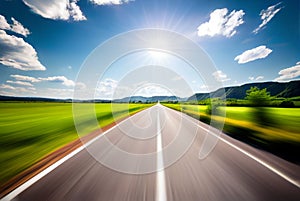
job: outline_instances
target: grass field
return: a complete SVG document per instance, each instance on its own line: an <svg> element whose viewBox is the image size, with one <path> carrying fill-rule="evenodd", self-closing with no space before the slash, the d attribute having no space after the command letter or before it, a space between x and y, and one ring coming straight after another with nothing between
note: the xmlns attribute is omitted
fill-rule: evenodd
<svg viewBox="0 0 300 201"><path fill-rule="evenodd" d="M72 109L72 103L20 103L0 103L0 186L14 176L31 166L46 155L72 141L78 138L73 120ZM114 104L113 107L114 117L112 114L111 104L95 104L95 109L97 118L101 127L108 125L121 118L150 106L149 104ZM89 118L83 116L88 116L85 110L89 103L76 103L78 104L82 104L82 111L80 114L85 118ZM95 129L97 128L88 128L87 133Z"/></svg>
<svg viewBox="0 0 300 201"><path fill-rule="evenodd" d="M259 122L255 114L257 108L247 107L219 107L218 110L226 110L226 116L223 131L236 138L251 144L265 149L283 157L294 162L299 163L300 161L299 155L300 151L300 108L271 108L273 107L263 108L264 115L268 117L269 121L268 122ZM221 117L215 116L211 116L206 113L207 106L203 105L165 104L166 106L185 113L204 122L209 124L212 117L216 122Z"/></svg>

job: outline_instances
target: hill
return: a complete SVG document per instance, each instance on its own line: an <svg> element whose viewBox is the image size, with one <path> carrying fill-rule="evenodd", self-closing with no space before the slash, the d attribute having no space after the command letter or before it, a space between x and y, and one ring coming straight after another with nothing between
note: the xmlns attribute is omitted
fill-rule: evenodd
<svg viewBox="0 0 300 201"><path fill-rule="evenodd" d="M270 82L252 83L246 84L239 86L227 87L223 88L225 89L226 98L244 99L246 94L246 91L255 86L261 89L266 88L269 93L270 91L271 96L279 97L288 98L299 96L300 96L300 80L296 80L298 81L292 81L284 83L274 82ZM210 97L220 97L221 91L220 89L217 90L211 93L197 93L187 99L189 101L202 100L206 99Z"/></svg>
<svg viewBox="0 0 300 201"><path fill-rule="evenodd" d="M13 101L36 102L94 102L101 103L106 102L104 103L110 102L121 103L132 102L136 103L140 102L147 103L155 102L180 101L178 102L189 101L204 100L211 97L219 97L222 95L222 91L223 90L219 89L215 91L210 93L197 93L187 98L183 98L175 96L155 96L149 97L139 96L125 97L121 99L109 100L98 99L92 100L83 100L61 99L46 98L36 97L24 97L0 96L0 101ZM252 83L246 84L239 86L225 87L226 98L244 99L245 97L246 91L255 86L261 89L266 88L269 93L270 91L271 96L289 98L300 96L300 80L292 81L284 83L274 82L268 82Z"/></svg>
<svg viewBox="0 0 300 201"><path fill-rule="evenodd" d="M120 99L113 100L113 102L119 103L122 102L130 102L134 103L141 102L147 103L147 102L151 103L152 102L158 102L158 101L162 102L166 101L170 101L174 102L175 101L185 101L186 99L187 98L182 98L175 96L155 96L149 97L137 96L133 96L131 97L127 97Z"/></svg>

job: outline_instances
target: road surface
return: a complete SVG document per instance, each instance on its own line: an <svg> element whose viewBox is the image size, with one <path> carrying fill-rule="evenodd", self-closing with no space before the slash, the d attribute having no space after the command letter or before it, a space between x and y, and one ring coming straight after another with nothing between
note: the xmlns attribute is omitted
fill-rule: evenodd
<svg viewBox="0 0 300 201"><path fill-rule="evenodd" d="M113 170L103 165L96 160L100 156L92 156L87 149L82 148L65 158L45 173L28 182L2 199L5 200L31 201L42 200L64 201L69 200L138 201L162 201L171 200L186 201L225 200L236 201L247 200L251 201L258 200L264 201L271 200L300 200L300 190L299 186L300 172L299 166L291 164L270 154L256 149L235 140L223 134L212 152L203 160L199 160L199 150L207 134L206 130L208 126L181 113L158 104L129 118L106 132L88 145L89 149L96 150L101 146L104 136L113 144L120 149L129 153L142 154L157 153L155 162L147 164L146 169L156 168L173 160L170 156L165 154L163 150L172 144L174 151L181 150L182 145L193 139L192 143L188 150L172 164L162 170L143 174L127 174ZM106 156L110 157L110 150L106 150ZM139 136L143 139L135 139Z"/></svg>

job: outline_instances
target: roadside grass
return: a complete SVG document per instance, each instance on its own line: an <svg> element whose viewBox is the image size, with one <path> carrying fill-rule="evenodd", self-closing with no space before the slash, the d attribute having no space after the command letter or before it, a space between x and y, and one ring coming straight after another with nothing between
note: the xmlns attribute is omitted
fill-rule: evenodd
<svg viewBox="0 0 300 201"><path fill-rule="evenodd" d="M19 102L15 103L0 103L0 186L16 175L33 165L46 155L56 150L74 140L79 138L76 131L73 120L72 107L72 103L28 103ZM101 128L112 123L131 114L139 111L151 106L150 104L114 104L113 109L114 115L112 115L112 108L110 103L97 103L95 106L96 115ZM78 104L82 104L82 112L79 113L88 121L88 115L84 108L91 103L76 103ZM88 128L86 134L98 128Z"/></svg>
<svg viewBox="0 0 300 201"><path fill-rule="evenodd" d="M280 156L295 163L300 163L299 153L300 151L300 108L273 108L269 107L264 109L265 114L271 119L269 124L263 125L258 123L254 113L256 108L248 107L230 107L219 107L218 110L226 110L226 116L223 131L229 135L237 139L257 147L264 149ZM212 118L217 122L222 120L222 117L218 116L211 116L205 113L207 106L203 105L167 104L163 104L166 106L185 113L206 123L209 124Z"/></svg>

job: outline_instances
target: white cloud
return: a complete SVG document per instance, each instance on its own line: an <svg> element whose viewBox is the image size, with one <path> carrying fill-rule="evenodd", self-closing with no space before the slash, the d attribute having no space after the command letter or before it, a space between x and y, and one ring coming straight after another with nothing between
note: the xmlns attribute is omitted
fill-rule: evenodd
<svg viewBox="0 0 300 201"><path fill-rule="evenodd" d="M19 22L13 18L11 18L13 22L13 24L11 26L11 30L16 33L20 34L26 37L26 36L30 34L30 31L26 28Z"/></svg>
<svg viewBox="0 0 300 201"><path fill-rule="evenodd" d="M88 0L91 2L97 5L120 5L124 3L128 3L130 1L135 1L133 0Z"/></svg>
<svg viewBox="0 0 300 201"><path fill-rule="evenodd" d="M76 89L81 90L86 89L86 85L83 83L81 82L77 82L75 83Z"/></svg>
<svg viewBox="0 0 300 201"><path fill-rule="evenodd" d="M9 25L4 16L0 15L0 29L12 31L16 33L20 34L26 37L30 34L30 31L26 28L19 22L16 19L12 18L11 19L13 23L13 24Z"/></svg>
<svg viewBox="0 0 300 201"><path fill-rule="evenodd" d="M243 20L243 15L245 14L243 10L235 11L234 9L228 16L228 11L227 7L222 9L217 9L213 11L210 15L210 17L209 21L202 24L198 27L198 36L205 36L207 35L212 37L216 35L222 35L227 37L231 37L236 34L236 28L245 22Z"/></svg>
<svg viewBox="0 0 300 201"><path fill-rule="evenodd" d="M20 87L16 87L16 91L21 92L25 92L34 93L35 95L36 91L36 88L32 87L26 88Z"/></svg>
<svg viewBox="0 0 300 201"><path fill-rule="evenodd" d="M17 80L21 81L25 81L33 83L42 82L42 81L55 82L61 83L66 86L71 87L75 86L75 85L74 81L68 79L64 76L55 76L43 78L41 77L37 78L28 76L20 75L11 75L11 77L15 78ZM82 83L77 83L80 84Z"/></svg>
<svg viewBox="0 0 300 201"><path fill-rule="evenodd" d="M75 86L75 85L74 81L68 79L64 76L52 76L54 77L41 78L37 78L41 81L43 81L56 82L61 83L66 86L71 87L71 86Z"/></svg>
<svg viewBox="0 0 300 201"><path fill-rule="evenodd" d="M251 75L248 79L252 81L256 80L254 81L256 81L264 79L264 76L257 76L256 78L252 76Z"/></svg>
<svg viewBox="0 0 300 201"><path fill-rule="evenodd" d="M276 81L287 81L291 80L295 78L298 78L300 75L300 62L297 62L296 65L282 70L280 70L278 74L280 75L279 77L274 80Z"/></svg>
<svg viewBox="0 0 300 201"><path fill-rule="evenodd" d="M27 6L31 8L33 12L40 15L45 18L57 20L68 20L71 18L76 21L86 20L86 18L81 11L78 5L77 4L77 0L42 0L44 1L36 0L23 0L23 1Z"/></svg>
<svg viewBox="0 0 300 201"><path fill-rule="evenodd" d="M248 79L252 81L256 78L252 77L254 76L250 76Z"/></svg>
<svg viewBox="0 0 300 201"><path fill-rule="evenodd" d="M1 84L0 87L2 89L16 90L14 89L16 88L10 85L5 84Z"/></svg>
<svg viewBox="0 0 300 201"><path fill-rule="evenodd" d="M278 7L281 3L281 2L277 4L269 7L268 6L267 10L262 10L260 13L261 18L262 22L254 31L253 29L253 33L257 34L259 30L266 26L267 23L280 11L283 7L278 8Z"/></svg>
<svg viewBox="0 0 300 201"><path fill-rule="evenodd" d="M219 70L217 71L212 74L218 82L223 82L228 81L231 79L227 77L227 75L220 70Z"/></svg>
<svg viewBox="0 0 300 201"><path fill-rule="evenodd" d="M272 50L263 45L249 50L247 50L241 54L235 57L234 61L238 61L239 64L241 64L245 63L259 59L266 58L272 51Z"/></svg>
<svg viewBox="0 0 300 201"><path fill-rule="evenodd" d="M86 17L85 17L80 9L80 7L76 4L77 2L77 0L73 0L75 1L70 2L69 7L70 5L70 14L74 20L74 21L78 21L87 20Z"/></svg>
<svg viewBox="0 0 300 201"><path fill-rule="evenodd" d="M9 35L4 31L0 29L0 63L7 66L18 69L27 71L30 70L46 70L46 68L42 65L38 59L37 53L33 47L21 38L15 36Z"/></svg>
<svg viewBox="0 0 300 201"><path fill-rule="evenodd" d="M9 85L5 84L1 84L0 87L0 89L9 90L11 90L15 92L23 92L36 93L35 89L36 90L34 87L27 87L29 88L21 87L16 87ZM0 92L2 93L5 92L1 90Z"/></svg>
<svg viewBox="0 0 300 201"><path fill-rule="evenodd" d="M151 97L152 96L172 96L172 94L167 90L159 86L154 85L151 85L143 87L137 91L134 95L137 96Z"/></svg>
<svg viewBox="0 0 300 201"><path fill-rule="evenodd" d="M16 94L10 91L8 91L0 90L0 94L4 96L18 96Z"/></svg>
<svg viewBox="0 0 300 201"><path fill-rule="evenodd" d="M10 75L10 77L17 79L15 80L30 82L34 83L39 82L40 82L40 80L36 78L28 76L20 75Z"/></svg>
<svg viewBox="0 0 300 201"><path fill-rule="evenodd" d="M6 20L4 16L0 15L0 29L10 30L11 27L10 26Z"/></svg>
<svg viewBox="0 0 300 201"><path fill-rule="evenodd" d="M255 78L256 81L261 80L265 79L264 78L264 76L259 76Z"/></svg>
<svg viewBox="0 0 300 201"><path fill-rule="evenodd" d="M29 82L19 81L14 81L8 80L5 82L12 84L20 85L27 86L32 86L30 87L34 86Z"/></svg>
<svg viewBox="0 0 300 201"><path fill-rule="evenodd" d="M98 83L98 85L96 89L97 93L96 95L100 95L102 97L111 97L113 94L115 90L118 85L118 81L114 80L110 78L106 78L105 80Z"/></svg>

